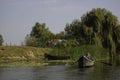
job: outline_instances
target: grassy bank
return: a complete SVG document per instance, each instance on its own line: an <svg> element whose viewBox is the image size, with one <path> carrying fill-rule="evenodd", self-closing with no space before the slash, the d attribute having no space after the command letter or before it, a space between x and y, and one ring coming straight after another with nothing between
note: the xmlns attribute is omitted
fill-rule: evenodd
<svg viewBox="0 0 120 80"><path fill-rule="evenodd" d="M44 53L50 52L52 49L48 48L41 48L29 47L21 46L23 47L17 46L0 46L0 62L10 62L23 61L27 61L38 60L42 62L44 59Z"/></svg>
<svg viewBox="0 0 120 80"><path fill-rule="evenodd" d="M7 66L11 67L18 66L38 66L45 65L49 63L67 63L71 62L73 63L77 61L79 57L80 57L85 54L85 53L90 52L95 59L95 60L99 60L108 58L108 50L104 49L103 48L91 45L83 45L85 46L75 47L59 48L49 49L51 48L40 48L30 47L20 46L22 47L18 46L0 46L0 63L3 63L1 64L0 65L1 66ZM52 55L65 56L70 56L70 59L68 60L55 60L57 61L51 60L52 61L45 60L44 55L44 53L48 53Z"/></svg>
<svg viewBox="0 0 120 80"><path fill-rule="evenodd" d="M88 52L92 53L90 54L96 59L94 60L104 59L108 58L109 55L108 50L107 50L103 48L92 45L86 45L78 47L73 47L61 48L57 48L51 51L50 54L55 55L66 55L71 57L71 60L75 60L74 61L78 60L79 57L87 53Z"/></svg>

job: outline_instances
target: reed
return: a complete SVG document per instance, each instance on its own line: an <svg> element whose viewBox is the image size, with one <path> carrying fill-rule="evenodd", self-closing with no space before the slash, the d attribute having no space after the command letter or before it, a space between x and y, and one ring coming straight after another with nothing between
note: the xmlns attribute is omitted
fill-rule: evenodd
<svg viewBox="0 0 120 80"><path fill-rule="evenodd" d="M109 51L108 50L101 47L100 47L93 45L82 45L84 46L77 47L73 47L59 48L54 49L49 53L52 55L61 55L59 56L63 55L62 56L66 55L71 57L71 60L78 60L79 58L80 57L87 53L87 52L91 53L91 54L94 58L94 59L98 60L96 59L104 59L109 57Z"/></svg>

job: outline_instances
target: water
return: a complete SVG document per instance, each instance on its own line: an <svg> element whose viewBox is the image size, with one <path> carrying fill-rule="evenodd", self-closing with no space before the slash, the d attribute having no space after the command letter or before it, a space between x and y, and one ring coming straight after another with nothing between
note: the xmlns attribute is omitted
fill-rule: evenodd
<svg viewBox="0 0 120 80"><path fill-rule="evenodd" d="M112 66L98 62L99 63L96 63L94 67L88 68L78 68L77 65L53 65L38 67L11 67L13 68L8 67L0 68L0 80L120 80L120 66Z"/></svg>

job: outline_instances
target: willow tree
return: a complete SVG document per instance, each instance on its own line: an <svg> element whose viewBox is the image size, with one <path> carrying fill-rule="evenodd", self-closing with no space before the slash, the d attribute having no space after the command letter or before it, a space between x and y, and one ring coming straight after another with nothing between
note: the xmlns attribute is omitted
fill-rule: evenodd
<svg viewBox="0 0 120 80"><path fill-rule="evenodd" d="M85 28L90 28L94 31L91 33L92 37L93 38L91 38L95 45L96 44L99 46L103 45L101 46L108 48L109 48L111 58L112 56L113 58L116 54L116 47L119 40L118 37L119 39L118 33L119 35L118 26L118 20L116 16L112 14L113 13L105 9L97 8L98 9L94 9L89 12L88 11L85 15L84 14L81 18L82 25L83 24L87 27Z"/></svg>
<svg viewBox="0 0 120 80"><path fill-rule="evenodd" d="M116 48L116 52L119 53L120 53L120 25L118 25L115 29L114 27L113 35L115 40Z"/></svg>

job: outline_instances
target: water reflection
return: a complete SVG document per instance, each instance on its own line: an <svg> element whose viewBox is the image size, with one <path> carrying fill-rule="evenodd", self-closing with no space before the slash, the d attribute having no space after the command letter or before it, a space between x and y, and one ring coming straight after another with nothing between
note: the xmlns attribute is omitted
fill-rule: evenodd
<svg viewBox="0 0 120 80"><path fill-rule="evenodd" d="M33 77L33 72L32 74L33 69L31 68L18 67L16 68L0 68L0 80L34 80Z"/></svg>
<svg viewBox="0 0 120 80"><path fill-rule="evenodd" d="M0 80L120 80L120 66L112 66L104 64L100 62L96 62L94 67L88 68L78 68L78 66L76 65L54 65L50 66L36 67L22 67L6 68L0 68Z"/></svg>

